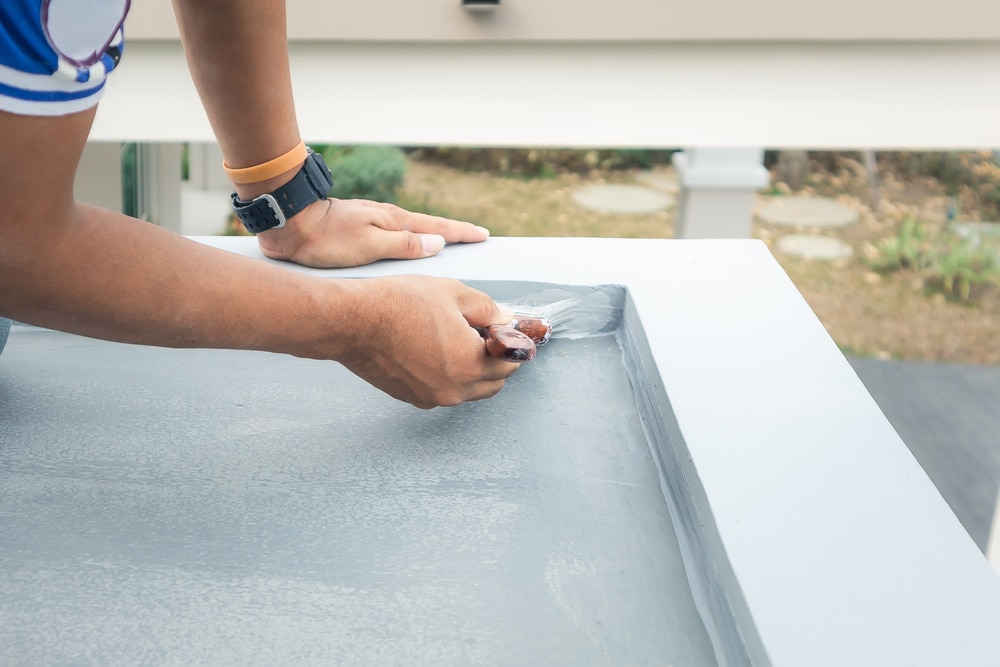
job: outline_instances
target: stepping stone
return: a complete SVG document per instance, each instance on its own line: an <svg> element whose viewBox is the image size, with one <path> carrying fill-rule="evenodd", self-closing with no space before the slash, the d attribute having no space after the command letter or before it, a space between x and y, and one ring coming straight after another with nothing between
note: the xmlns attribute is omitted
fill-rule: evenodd
<svg viewBox="0 0 1000 667"><path fill-rule="evenodd" d="M969 240L976 244L982 243L985 240L996 240L1000 241L1000 223L994 222L984 222L971 221L967 222L955 222L951 223L952 230L959 236Z"/></svg>
<svg viewBox="0 0 1000 667"><path fill-rule="evenodd" d="M669 194L643 186L615 184L604 184L584 187L573 194L574 201L585 208L597 211L624 213L649 213L667 209L674 205L674 198Z"/></svg>
<svg viewBox="0 0 1000 667"><path fill-rule="evenodd" d="M673 194L678 193L680 188L678 179L675 173L664 171L655 171L649 170L637 172L634 176L636 181L645 186Z"/></svg>
<svg viewBox="0 0 1000 667"><path fill-rule="evenodd" d="M757 215L762 221L781 226L804 227L842 227L858 222L858 212L832 199L803 197L772 197L760 209Z"/></svg>
<svg viewBox="0 0 1000 667"><path fill-rule="evenodd" d="M778 242L778 248L785 253L807 259L833 260L846 258L852 256L853 250L850 245L838 239L815 235L793 235L782 236Z"/></svg>

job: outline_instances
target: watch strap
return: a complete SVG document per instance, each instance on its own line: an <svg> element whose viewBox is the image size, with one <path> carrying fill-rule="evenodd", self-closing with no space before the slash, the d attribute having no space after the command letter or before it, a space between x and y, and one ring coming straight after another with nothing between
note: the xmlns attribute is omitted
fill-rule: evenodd
<svg viewBox="0 0 1000 667"><path fill-rule="evenodd" d="M321 199L326 198L332 186L332 176L321 155L307 148L307 157L301 169L289 182L273 191L248 200L240 199L236 192L231 195L233 210L248 232L255 234L275 228L283 227L288 220L311 204Z"/></svg>

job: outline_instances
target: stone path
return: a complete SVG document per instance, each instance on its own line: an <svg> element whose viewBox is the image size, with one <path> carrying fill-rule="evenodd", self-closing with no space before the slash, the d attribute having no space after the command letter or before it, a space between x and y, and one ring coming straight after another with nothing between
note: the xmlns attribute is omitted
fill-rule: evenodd
<svg viewBox="0 0 1000 667"><path fill-rule="evenodd" d="M677 194L680 189L679 182L676 176L672 172L651 170L639 172L635 175L635 180L642 185L673 194Z"/></svg>
<svg viewBox="0 0 1000 667"><path fill-rule="evenodd" d="M771 197L756 214L763 221L774 225L799 228L830 228L845 227L858 221L858 212L832 199L789 196Z"/></svg>
<svg viewBox="0 0 1000 667"><path fill-rule="evenodd" d="M621 213L649 213L667 209L674 205L674 198L671 194L640 185L614 184L599 184L585 187L575 192L572 198L580 205L591 210Z"/></svg>
<svg viewBox="0 0 1000 667"><path fill-rule="evenodd" d="M621 213L649 213L673 207L680 186L674 173L660 170L638 172L634 178L638 185L608 184L589 185L578 190L572 195L576 203L590 210ZM781 227L800 229L837 228L856 223L859 213L833 199L808 197L786 196L770 198L758 211L758 217L764 222ZM781 252L802 258L829 261L850 257L854 251L850 245L838 239L816 233L797 233L780 236L777 246Z"/></svg>
<svg viewBox="0 0 1000 667"><path fill-rule="evenodd" d="M814 234L791 234L780 237L778 241L778 248L784 253L809 259L828 260L842 259L852 256L853 250L850 245L838 239Z"/></svg>

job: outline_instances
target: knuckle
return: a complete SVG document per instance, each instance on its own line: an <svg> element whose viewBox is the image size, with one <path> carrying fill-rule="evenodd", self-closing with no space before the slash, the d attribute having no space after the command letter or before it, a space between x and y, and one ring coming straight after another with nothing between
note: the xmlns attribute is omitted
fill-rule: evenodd
<svg viewBox="0 0 1000 667"><path fill-rule="evenodd" d="M423 248L420 239L415 234L405 233L401 235L400 246L401 256L406 257L419 256L423 255Z"/></svg>

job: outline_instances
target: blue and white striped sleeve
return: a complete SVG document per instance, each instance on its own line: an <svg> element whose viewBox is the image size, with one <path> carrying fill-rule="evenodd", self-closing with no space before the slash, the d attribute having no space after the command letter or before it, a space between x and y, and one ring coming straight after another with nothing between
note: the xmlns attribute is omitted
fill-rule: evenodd
<svg viewBox="0 0 1000 667"><path fill-rule="evenodd" d="M0 110L18 114L53 116L74 113L96 105L103 92L108 74L117 66L123 48L123 24L131 0L1 0L0 5Z"/></svg>

